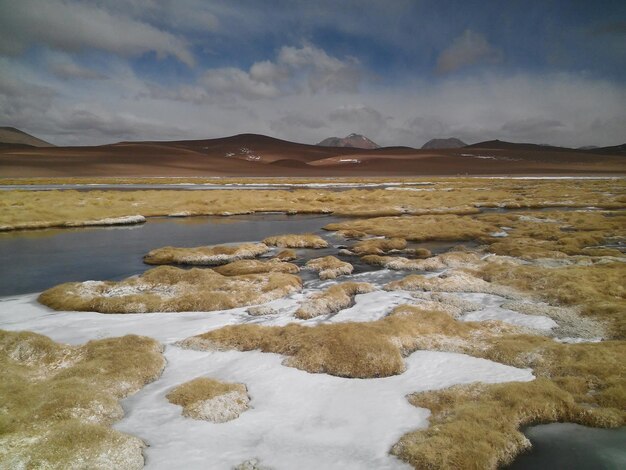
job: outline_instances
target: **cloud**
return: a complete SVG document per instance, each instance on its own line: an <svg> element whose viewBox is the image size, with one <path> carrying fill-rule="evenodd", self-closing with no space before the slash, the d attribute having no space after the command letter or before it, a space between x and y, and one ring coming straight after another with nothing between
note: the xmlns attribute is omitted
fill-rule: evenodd
<svg viewBox="0 0 626 470"><path fill-rule="evenodd" d="M56 49L73 52L85 50L91 48L105 51L126 57L138 56L148 52L155 52L159 57L172 56L190 66L196 63L193 56L184 40L144 22L135 20L127 16L117 15L97 6L74 1L48 0L21 0L17 2L9 0L0 0L0 54L11 55L18 55L31 45L43 45Z"/></svg>
<svg viewBox="0 0 626 470"><path fill-rule="evenodd" d="M438 58L436 68L437 73L442 74L447 74L478 63L494 63L499 62L502 58L502 54L500 50L490 45L484 36L467 28L463 34L455 39L452 44L441 53Z"/></svg>
<svg viewBox="0 0 626 470"><path fill-rule="evenodd" d="M236 99L251 100L271 99L305 92L313 94L324 92L330 93L339 92L356 92L362 79L358 61L350 57L343 60L329 55L321 49L308 44L301 47L284 46L280 49L274 61L267 60L255 62L248 70L232 67L221 67L207 70L195 84L182 86L176 91L153 87L152 97L185 101L199 104L231 102Z"/></svg>
<svg viewBox="0 0 626 470"><path fill-rule="evenodd" d="M358 60L350 57L343 60L330 56L323 50L310 45L306 45L300 48L292 47L283 47L280 51L277 62L280 66L286 67L292 75L303 74L307 76L310 91L315 92L325 90L333 92L338 91L356 92L361 78Z"/></svg>
<svg viewBox="0 0 626 470"><path fill-rule="evenodd" d="M353 132L362 133L372 138L376 138L383 129L387 126L387 122L390 118L386 117L377 110L371 107L363 105L345 105L331 111L328 116L330 121L341 126L340 133L345 134Z"/></svg>
<svg viewBox="0 0 626 470"><path fill-rule="evenodd" d="M565 126L561 121L554 119L548 119L537 117L531 117L528 118L505 122L500 129L505 135L513 137L524 137L542 135L549 136L561 130Z"/></svg>
<svg viewBox="0 0 626 470"><path fill-rule="evenodd" d="M57 96L57 92L51 88L30 83L9 73L5 74L0 74L0 122L5 123L1 125L9 125L17 127L23 127L28 125L34 117L40 116L48 110L52 105L53 100ZM0 61L0 68L5 65Z"/></svg>
<svg viewBox="0 0 626 470"><path fill-rule="evenodd" d="M101 73L95 70L77 64L69 59L58 59L49 61L48 67L52 74L59 78L67 80L73 79L94 80L107 79L107 75Z"/></svg>

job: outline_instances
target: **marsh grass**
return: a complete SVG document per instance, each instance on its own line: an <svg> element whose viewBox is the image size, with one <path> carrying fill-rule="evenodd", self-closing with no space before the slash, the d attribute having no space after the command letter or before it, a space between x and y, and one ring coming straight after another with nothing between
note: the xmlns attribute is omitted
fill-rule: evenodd
<svg viewBox="0 0 626 470"><path fill-rule="evenodd" d="M230 383L204 377L199 377L176 387L165 396L169 402L181 406L183 416L220 423L235 419L243 412L249 408L249 399L246 386L240 383Z"/></svg>
<svg viewBox="0 0 626 470"><path fill-rule="evenodd" d="M164 247L153 250L146 254L143 259L145 263L155 265L167 264L212 266L224 264L239 260L254 258L267 252L271 249L263 243L245 243L238 245L226 245L206 246L190 248Z"/></svg>
<svg viewBox="0 0 626 470"><path fill-rule="evenodd" d="M275 257L275 258L285 262L292 261L297 259L297 254L295 250L291 249L282 249Z"/></svg>
<svg viewBox="0 0 626 470"><path fill-rule="evenodd" d="M72 346L56 343L44 336L29 332L9 332L0 330L0 368L2 375L0 382L0 460L11 468L72 468L81 460L84 467L113 468L143 468L142 449L144 445L140 439L113 430L109 426L124 415L119 400L139 390L146 384L158 378L165 365L160 345L152 339L133 335L88 342L81 346Z"/></svg>
<svg viewBox="0 0 626 470"><path fill-rule="evenodd" d="M496 254L514 256L519 258L531 260L539 258L563 258L574 255L597 256L624 256L618 249L602 247L609 238L626 236L626 215L620 212L564 211L549 211L540 213L500 214L484 214L476 217L480 220L500 226L510 227L507 238L494 239L485 239L490 245L489 250Z"/></svg>
<svg viewBox="0 0 626 470"><path fill-rule="evenodd" d="M259 349L264 352L271 352L285 355L284 364L314 373L322 373L353 378L373 378L401 374L405 369L403 357L418 349L451 350L457 352L465 352L485 344L483 338L508 332L517 332L516 328L496 322L458 322L444 311L427 311L409 306L396 307L391 315L375 322L321 324L311 327L293 323L282 327L274 326L262 326L250 324L229 326L188 338L180 343L182 347L204 350L234 349L244 351Z"/></svg>
<svg viewBox="0 0 626 470"><path fill-rule="evenodd" d="M306 234L288 234L269 237L264 239L263 243L270 246L274 246L286 248L311 248L316 249L328 247L328 243L318 235L308 233Z"/></svg>
<svg viewBox="0 0 626 470"><path fill-rule="evenodd" d="M519 292L510 287L486 281L483 279L468 272L460 270L456 270L449 272L445 272L433 277L418 274L406 276L402 279L389 282L383 288L388 291L400 290L413 291L440 292L460 292L493 294L512 299L521 299L522 297ZM506 270L506 264L501 267Z"/></svg>
<svg viewBox="0 0 626 470"><path fill-rule="evenodd" d="M295 274L299 272L300 270L298 266L292 263L284 262L277 259L271 259L266 261L256 260L239 260L220 266L213 268L213 270L225 276L233 276L251 274L259 274L271 272L277 272Z"/></svg>
<svg viewBox="0 0 626 470"><path fill-rule="evenodd" d="M354 268L350 263L342 261L333 256L326 256L326 257L311 259L305 264L306 268L310 269L316 272L318 272L320 279L325 280L338 278L338 276L351 274Z"/></svg>
<svg viewBox="0 0 626 470"><path fill-rule="evenodd" d="M38 298L39 302L55 310L76 311L93 311L103 313L130 313L208 311L220 310L268 302L286 295L300 289L303 283L298 276L277 272L236 276L224 276L210 269L195 268L188 270L166 266L161 266L147 271L141 275L117 282L111 281L87 281L61 284L45 291Z"/></svg>
<svg viewBox="0 0 626 470"><path fill-rule="evenodd" d="M556 268L549 268L538 266L488 263L475 272L489 282L510 286L521 291L529 292L557 306L580 306L582 314L607 325L612 338L626 339L626 276L626 264L621 262L611 262L587 266L568 266Z"/></svg>
<svg viewBox="0 0 626 470"><path fill-rule="evenodd" d="M0 230L28 229L79 225L85 221L136 215L147 217L175 214L196 215L227 215L257 212L314 213L332 213L339 215L368 217L407 214L425 215L432 214L470 214L478 212L477 207L527 208L546 207L582 207L592 206L610 209L623 209L626 205L625 180L580 180L574 185L568 181L516 181L514 185L508 180L448 178L444 179L429 178L434 182L433 191L424 192L408 191L388 191L380 189L356 189L338 192L322 188L285 190L257 190L235 191L223 190L195 191L155 190L121 191L50 191L34 193L30 191L3 191L0 195ZM380 179L358 179L362 182L382 182ZM479 189L489 186L489 192ZM287 182L281 178L275 182Z"/></svg>
<svg viewBox="0 0 626 470"><path fill-rule="evenodd" d="M334 231L344 234L354 232L382 236L389 238L400 238L412 241L421 242L433 240L448 241L454 241L471 240L487 236L490 233L498 230L497 226L471 218L455 215L447 214L442 215L405 216L401 217L382 217L366 219L361 219L329 224L324 227L325 230Z"/></svg>
<svg viewBox="0 0 626 470"><path fill-rule="evenodd" d="M367 283L347 282L332 286L322 291L315 293L303 301L298 309L295 313L296 318L303 319L308 319L324 315L329 315L352 306L356 295L371 292L375 290L374 285Z"/></svg>
<svg viewBox="0 0 626 470"><path fill-rule="evenodd" d="M520 367L532 367L537 379L531 382L499 384L475 384L451 387L447 389L413 394L408 399L413 405L428 408L433 412L429 428L405 434L391 452L417 468L446 468L495 469L512 462L516 455L531 445L519 429L524 426L542 423L565 421L598 427L617 427L626 424L626 367L623 360L626 349L625 342L608 342L589 344L563 345L544 338L525 336L511 336L487 339L488 348L473 351L474 355Z"/></svg>
<svg viewBox="0 0 626 470"><path fill-rule="evenodd" d="M350 248L351 251L360 256L365 255L382 255L393 250L403 250L406 248L407 244L406 240L402 238L394 238L388 239L384 238L382 239L370 239L362 240L358 242Z"/></svg>
<svg viewBox="0 0 626 470"><path fill-rule="evenodd" d="M367 264L382 266L389 269L396 270L435 271L440 271L449 268L455 268L468 265L473 265L480 262L480 257L474 253L457 251L453 251L425 259L409 259L404 257L390 256L367 255L362 257L361 261Z"/></svg>

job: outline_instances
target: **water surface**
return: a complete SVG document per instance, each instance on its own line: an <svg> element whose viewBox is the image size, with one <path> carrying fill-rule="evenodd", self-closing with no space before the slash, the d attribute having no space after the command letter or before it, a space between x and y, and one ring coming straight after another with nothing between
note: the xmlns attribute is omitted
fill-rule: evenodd
<svg viewBox="0 0 626 470"><path fill-rule="evenodd" d="M626 469L626 427L615 429L606 429L592 428L570 423L554 423L530 427L525 432L526 436L531 440L533 447L529 452L521 455L511 466L507 467L508 470L536 470L540 469L561 470L611 470Z"/></svg>

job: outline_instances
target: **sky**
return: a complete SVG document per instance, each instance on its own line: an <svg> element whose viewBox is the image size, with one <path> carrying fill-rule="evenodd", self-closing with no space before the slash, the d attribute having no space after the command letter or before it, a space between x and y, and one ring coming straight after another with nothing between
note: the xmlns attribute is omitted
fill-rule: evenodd
<svg viewBox="0 0 626 470"><path fill-rule="evenodd" d="M0 0L0 126L13 126L58 145L97 145L126 140L161 140L214 138L252 132L312 145L328 137L360 132L381 145L421 146L431 138L457 137L468 143L494 139L566 146L615 145L626 142L626 1L550 0L451 1L439 0Z"/></svg>

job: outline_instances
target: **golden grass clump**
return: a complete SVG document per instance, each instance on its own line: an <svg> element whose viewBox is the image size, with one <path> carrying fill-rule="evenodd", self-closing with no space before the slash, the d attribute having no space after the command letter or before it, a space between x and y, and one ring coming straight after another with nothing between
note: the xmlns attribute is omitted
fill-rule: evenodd
<svg viewBox="0 0 626 470"><path fill-rule="evenodd" d="M448 468L495 469L508 464L530 444L519 429L524 426L541 423L567 421L595 427L618 427L626 424L626 366L623 361L626 345L624 341L568 345L560 344L545 338L521 335L487 339L488 346L482 350L475 350L472 354L519 367L533 367L537 379L531 382L517 382L502 384L472 384L413 394L408 398L413 405L428 408L433 412L429 428L408 433L393 447L391 452L417 468Z"/></svg>
<svg viewBox="0 0 626 470"><path fill-rule="evenodd" d="M327 242L319 236L314 234L309 233L307 234L288 234L269 237L264 239L263 243L270 246L274 246L286 248L312 248L316 249L329 247Z"/></svg>
<svg viewBox="0 0 626 470"><path fill-rule="evenodd" d="M530 292L555 305L581 306L581 313L607 324L613 337L622 339L626 338L626 273L626 264L621 262L609 262L588 266L568 266L557 268L548 268L540 266L488 263L475 272L488 281L513 287L522 291Z"/></svg>
<svg viewBox="0 0 626 470"><path fill-rule="evenodd" d="M254 258L269 251L269 247L262 243L246 243L238 245L221 245L190 248L166 247L156 249L151 251L144 256L144 262L148 264L167 264L198 265L209 266L220 265L239 260Z"/></svg>
<svg viewBox="0 0 626 470"><path fill-rule="evenodd" d="M353 306L355 295L371 292L375 290L374 285L367 283L348 282L340 284L334 285L320 292L314 294L301 303L300 308L295 312L295 316L300 319L308 319L323 315L328 315Z"/></svg>
<svg viewBox="0 0 626 470"><path fill-rule="evenodd" d="M236 418L249 408L249 399L246 386L240 383L229 383L203 377L199 377L178 386L167 394L166 398L172 403L183 407L182 415L187 417L219 423L230 421Z"/></svg>
<svg viewBox="0 0 626 470"><path fill-rule="evenodd" d="M475 264L480 262L480 257L473 253L457 251L453 251L425 259L410 259L403 257L388 256L368 255L362 257L361 260L368 264L377 265L394 270L440 271L449 268L455 268Z"/></svg>
<svg viewBox="0 0 626 470"><path fill-rule="evenodd" d="M272 272L278 272L294 274L299 272L300 270L298 266L292 263L285 262L275 259L271 259L266 261L256 260L239 260L220 266L213 268L213 270L225 276L233 276L251 274L258 274Z"/></svg>
<svg viewBox="0 0 626 470"><path fill-rule="evenodd" d="M618 249L603 247L611 238L626 238L626 215L618 212L564 211L550 211L541 213L485 214L476 217L483 221L509 227L508 237L495 240L487 240L490 244L490 251L497 254L513 256L530 260L541 258L564 258L575 255L598 256L624 256Z"/></svg>
<svg viewBox="0 0 626 470"><path fill-rule="evenodd" d="M10 332L0 330L0 368L2 375L0 382L0 458L4 468L76 468L77 462L81 462L81 467L113 469L119 468L140 469L144 464L142 450L145 445L139 438L113 430L110 425L124 416L119 400L137 391L160 376L165 364L160 344L153 339L132 335L88 342L80 346L71 346L57 343L44 336L29 332Z"/></svg>
<svg viewBox="0 0 626 470"><path fill-rule="evenodd" d="M353 220L325 225L324 229L332 231L355 230L372 235L384 236L388 238L401 238L412 241L447 240L453 241L470 240L486 236L490 233L499 230L494 225L471 218L455 215L440 215L407 216L397 217L384 217Z"/></svg>
<svg viewBox="0 0 626 470"><path fill-rule="evenodd" d="M357 242L351 249L351 251L360 256L365 255L381 255L393 250L403 250L406 248L407 244L406 240L402 238L393 238L389 239L383 238L375 238L373 239L367 239Z"/></svg>
<svg viewBox="0 0 626 470"><path fill-rule="evenodd" d="M167 266L161 266L147 271L141 275L117 282L111 281L93 281L65 283L44 291L38 298L39 302L55 310L78 311L93 311L103 313L130 313L208 311L221 310L268 302L289 294L300 289L303 284L299 277L291 274L273 272L262 274L253 274L237 276L224 276L210 269L202 269L196 268L188 270Z"/></svg>
<svg viewBox="0 0 626 470"><path fill-rule="evenodd" d="M327 256L325 257L312 259L307 262L305 266L310 269L319 273L320 279L324 280L337 278L338 276L351 274L354 268L350 263L342 261L333 256Z"/></svg>
<svg viewBox="0 0 626 470"><path fill-rule="evenodd" d="M455 271L451 272L446 272L433 277L429 277L424 275L409 275L402 279L390 282L383 287L387 291L399 290L416 291L439 292L460 292L483 293L498 295L509 298L517 299L521 296L512 288L505 286L488 282L467 272L461 271Z"/></svg>
<svg viewBox="0 0 626 470"><path fill-rule="evenodd" d="M449 314L439 311L426 311L410 306L399 306L390 315L381 320L370 322L325 323L310 327L292 323L282 327L247 324L228 326L183 340L180 345L189 349L209 350L234 349L243 351L258 350L286 355L284 364L313 373L320 373L353 378L365 378L384 377L402 373L405 369L403 357L418 349L427 349L466 352L485 345L484 339L498 334L518 332L517 328L497 322L486 322L476 323L455 321Z"/></svg>
<svg viewBox="0 0 626 470"><path fill-rule="evenodd" d="M275 257L275 258L285 262L292 261L297 259L297 255L295 250L291 249L284 249L279 252Z"/></svg>

